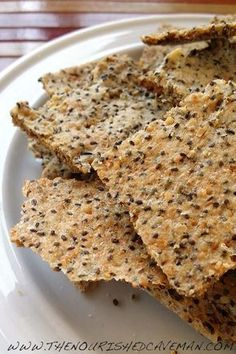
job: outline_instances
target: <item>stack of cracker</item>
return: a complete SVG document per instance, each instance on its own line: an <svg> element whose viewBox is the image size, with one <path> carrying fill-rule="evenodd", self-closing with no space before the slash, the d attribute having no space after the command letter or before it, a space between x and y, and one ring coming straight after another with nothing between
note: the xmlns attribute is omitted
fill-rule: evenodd
<svg viewBox="0 0 236 354"><path fill-rule="evenodd" d="M84 292L89 284L102 280L119 280L145 290L176 313L201 333L213 341L223 340L236 342L236 189L235 173L236 169L236 48L233 37L236 33L235 18L214 19L208 26L190 29L166 29L162 32L142 37L147 46L138 62L126 55L114 55L80 67L66 69L54 74L48 74L40 79L49 98L41 107L34 109L25 102L18 102L11 112L13 123L22 129L28 135L30 148L43 162L43 171L40 180L26 181L23 190L26 199L22 207L21 221L11 230L11 240L19 246L28 247L41 256L54 270L61 271Z"/></svg>

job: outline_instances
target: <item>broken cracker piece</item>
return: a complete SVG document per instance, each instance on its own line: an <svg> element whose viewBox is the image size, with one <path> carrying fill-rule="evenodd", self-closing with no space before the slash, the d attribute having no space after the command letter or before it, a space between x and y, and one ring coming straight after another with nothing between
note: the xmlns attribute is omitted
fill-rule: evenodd
<svg viewBox="0 0 236 354"><path fill-rule="evenodd" d="M193 299L179 295L173 288L157 289L155 292L155 287L152 288L150 294L156 298L181 318L186 321L202 334L214 342L221 341L236 343L236 304L235 300L236 292L236 270L227 273L216 283L207 292L204 296Z"/></svg>
<svg viewBox="0 0 236 354"><path fill-rule="evenodd" d="M53 157L49 154L45 156L47 157L43 157L43 163L42 161L43 170L41 176L42 177L47 178L52 180L58 177L61 177L65 179L74 178L81 181L84 180L88 181L92 181L96 178L95 174L86 175L79 173L76 174L71 171L66 165L60 163L57 157ZM98 282L77 281L73 284L83 293L94 290L97 286Z"/></svg>
<svg viewBox="0 0 236 354"><path fill-rule="evenodd" d="M43 160L43 169L41 177L47 178L52 180L53 179L57 177L61 177L65 179L74 178L81 181L83 180L90 181L94 180L96 177L95 173L88 174L76 173L72 172L69 168L69 167L64 164L60 163L60 162L57 157L52 157L49 161L46 156L46 160Z"/></svg>
<svg viewBox="0 0 236 354"><path fill-rule="evenodd" d="M63 271L71 281L92 281L116 279L128 281L135 287L139 286L145 288L149 286L151 282L158 285L163 277L152 261L148 262L149 257L145 251L145 245L136 247L138 238L132 227L128 213L114 203L110 195L99 180L91 181L66 180L59 178L52 180L43 178L37 181L27 182L24 187L24 194L29 199L24 203L21 222L11 231L11 240L20 246L29 247L47 261L53 269ZM129 249L131 251L128 258L125 256Z"/></svg>
<svg viewBox="0 0 236 354"><path fill-rule="evenodd" d="M86 89L79 89L62 94L52 96L43 106L36 110L29 107L26 102L18 103L11 113L14 124L18 126L33 138L53 153L74 172L82 171L84 173L90 172L93 159L110 147L119 144L129 136L150 122L160 117L173 104L164 99L156 100L155 95L139 87L136 82L139 71L138 67L128 56L111 56L99 62L93 72L96 82Z"/></svg>
<svg viewBox="0 0 236 354"><path fill-rule="evenodd" d="M110 195L99 180L90 183L58 178L52 181L43 178L37 181L27 182L24 188L24 192L27 198L23 206L21 221L11 230L11 240L20 246L28 247L38 254L56 270L61 270L74 282L85 280L124 280L136 287L142 287L202 333L213 341L225 339L236 342L235 326L235 295L236 273L227 274L211 289L201 298L195 299L183 297L170 287L165 276L150 258L146 251L145 247L135 233L127 215L121 208L115 204Z"/></svg>
<svg viewBox="0 0 236 354"><path fill-rule="evenodd" d="M226 20L219 20L209 24L197 27L182 29L177 29L169 30L165 32L158 33L142 36L142 40L145 44L152 45L161 45L182 44L191 42L211 40L214 39L228 38L232 37L236 35L236 22L235 18L231 18L226 23Z"/></svg>
<svg viewBox="0 0 236 354"><path fill-rule="evenodd" d="M199 50L207 47L207 43L203 42L199 42L201 43L191 43L183 45L175 46L145 46L143 50L142 54L138 62L143 71L143 75L148 75L146 74L150 71L151 73L154 69L156 71L159 66L162 65L163 61L168 54L173 51L173 48L180 48L183 52L184 53L188 53L193 50Z"/></svg>
<svg viewBox="0 0 236 354"><path fill-rule="evenodd" d="M50 97L56 94L60 95L71 90L75 90L82 87L85 88L90 86L93 81L92 71L96 65L96 62L92 62L86 64L80 65L75 67L67 68L55 73L48 73L40 78L38 82L42 82L43 87L49 96Z"/></svg>
<svg viewBox="0 0 236 354"><path fill-rule="evenodd" d="M163 60L167 54L173 50L173 46L156 46L148 47L150 46L145 46L143 50L142 54L139 60L139 64L142 68L144 72L145 73L151 70L154 70L162 64Z"/></svg>
<svg viewBox="0 0 236 354"><path fill-rule="evenodd" d="M236 73L235 69L236 63L236 44L225 41L215 42L213 41L207 48L190 50L186 51L184 48L176 48L166 56L162 64L158 66L155 70L142 78L142 85L151 91L161 94L175 96L178 101L188 94L195 91L202 91L211 80L220 79L236 81Z"/></svg>
<svg viewBox="0 0 236 354"><path fill-rule="evenodd" d="M167 276L170 283L181 295L194 296L202 294L228 270L236 268L236 244L235 231L236 187L234 173L236 169L235 151L236 141L236 83L217 80L208 85L204 93L195 93L188 96L181 102L179 107L174 108L167 113L165 121L157 120L125 141L118 147L106 153L93 165L100 178L119 201L128 209L135 228L145 244L149 253L157 262Z"/></svg>
<svg viewBox="0 0 236 354"><path fill-rule="evenodd" d="M35 140L33 139L29 139L28 144L28 150L32 152L35 157L35 158L42 159L47 157L47 159L51 159L52 158L52 154L43 146Z"/></svg>

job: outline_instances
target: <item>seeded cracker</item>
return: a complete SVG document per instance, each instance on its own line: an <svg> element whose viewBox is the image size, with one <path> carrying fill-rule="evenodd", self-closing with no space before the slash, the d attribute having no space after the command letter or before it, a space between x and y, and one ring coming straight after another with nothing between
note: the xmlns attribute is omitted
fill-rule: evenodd
<svg viewBox="0 0 236 354"><path fill-rule="evenodd" d="M80 173L74 173L65 165L60 163L57 157L51 157L51 159L48 159L47 156L46 157L43 161L42 166L43 164L43 170L41 176L52 180L53 179L57 177L61 177L65 179L74 178L80 181L91 181L95 179L96 177L95 173L85 174L87 175Z"/></svg>
<svg viewBox="0 0 236 354"><path fill-rule="evenodd" d="M49 73L43 76L39 80L39 82L42 82L44 88L49 97L55 94L59 95L71 90L75 90L79 88L85 88L90 86L93 82L93 78L92 71L96 65L96 62L90 63L74 67L67 68L55 73ZM29 150L33 153L36 158L43 158L47 155L50 156L49 150L44 148L41 144L31 138L29 141Z"/></svg>
<svg viewBox="0 0 236 354"><path fill-rule="evenodd" d="M95 177L91 175L85 175L80 173L76 174L72 172L71 171L66 165L61 164L57 158L52 156L50 153L37 144L35 144L32 140L32 146L35 150L34 151L36 152L41 150L44 151L44 155L39 157L42 158L42 162L43 170L41 176L52 180L56 178L57 177L62 177L65 179L71 178L75 178L79 180L91 180ZM91 291L97 286L96 282L77 281L79 282L74 282L74 285L82 292L86 292Z"/></svg>
<svg viewBox="0 0 236 354"><path fill-rule="evenodd" d="M138 62L142 69L144 74L150 71L156 70L163 62L163 61L168 54L173 51L173 48L177 48L177 46L145 46L143 50L142 54ZM187 53L192 50L202 49L207 47L207 45L204 41L200 43L192 43L183 45L179 45L178 48L181 48L182 51Z"/></svg>
<svg viewBox="0 0 236 354"><path fill-rule="evenodd" d="M164 93L167 95L175 96L179 100L188 94L195 91L203 90L209 82L215 79L220 79L236 81L236 73L235 69L236 65L236 44L228 42L226 39L221 41L212 41L207 48L190 50L186 51L183 47L175 49L166 56L162 64L158 66L155 70L142 79L142 83L147 89L155 92L158 94Z"/></svg>
<svg viewBox="0 0 236 354"><path fill-rule="evenodd" d="M74 90L82 87L84 88L90 86L93 80L92 72L97 62L92 62L87 64L86 64L61 70L56 73L49 73L41 77L39 80L43 85L43 87L49 96L53 96L55 94L62 94L71 90Z"/></svg>
<svg viewBox="0 0 236 354"><path fill-rule="evenodd" d="M148 251L167 276L171 285L180 293L190 297L204 293L209 286L220 278L227 270L236 268L236 246L235 229L236 187L234 173L236 169L235 151L236 141L236 84L232 82L226 83L220 79L208 85L204 93L194 93L181 102L179 107L174 108L167 113L165 121L157 120L122 143L119 147L104 154L100 162L94 163L94 167L101 179L121 202L128 208L135 228L147 247Z"/></svg>
<svg viewBox="0 0 236 354"><path fill-rule="evenodd" d="M182 318L186 320L195 328L212 340L226 339L227 340L236 341L235 324L235 288L236 281L235 272L224 276L220 282L214 285L203 298L195 299L188 299L181 296L174 290L170 288L164 275L147 254L144 246L135 233L129 221L128 215L115 205L110 196L99 181L85 182L57 178L53 182L43 178L37 181L27 182L24 189L27 199L23 206L22 213L22 218L19 224L14 227L11 233L12 241L21 246L29 247L47 261L54 270L61 270L74 282L83 280L87 281L117 279L123 279L134 286L143 287L151 294L177 313Z"/></svg>
<svg viewBox="0 0 236 354"><path fill-rule="evenodd" d="M142 69L143 73L145 73L150 70L152 70L159 66L162 62L164 58L173 48L173 46L144 46L142 53L138 61L138 66L139 64ZM163 25L157 28L157 32L161 33L166 31L176 29L172 26L168 25Z"/></svg>
<svg viewBox="0 0 236 354"><path fill-rule="evenodd" d="M231 17L233 18L228 18L227 23L225 19L216 21L207 25L196 27L184 29L175 29L164 32L147 35L142 37L143 43L150 45L157 45L182 44L191 42L211 40L221 38L228 38L236 36L236 21L235 17Z"/></svg>
<svg viewBox="0 0 236 354"><path fill-rule="evenodd" d="M43 161L44 168L43 169L42 174L41 176L52 180L57 177L61 177L66 179L75 177L75 175L67 166L60 163L56 157L53 157L49 160Z"/></svg>
<svg viewBox="0 0 236 354"><path fill-rule="evenodd" d="M104 60L100 62L94 62L74 67L67 68L55 73L49 73L41 77L39 81L43 83L43 86L49 96L49 97L55 94L62 94L71 90L75 90L79 88L87 88L98 79L104 69ZM143 72L156 68L163 60L167 53L168 53L172 50L173 46L151 47L146 46L143 51L138 63L139 69ZM50 161L52 156L46 148L36 141L30 138L29 143L29 150L33 153L35 157L43 159L43 166L45 163L45 157L46 155ZM119 75L119 71L124 69L124 60L119 66L117 65L115 74ZM97 66L96 70L93 69ZM106 59L105 61L107 66Z"/></svg>
<svg viewBox="0 0 236 354"><path fill-rule="evenodd" d="M35 158L42 159L46 156L50 159L52 155L51 154L50 152L39 143L36 141L32 139L29 139L28 144L28 150L32 152Z"/></svg>
<svg viewBox="0 0 236 354"><path fill-rule="evenodd" d="M134 286L141 286L146 288L151 281L155 284L160 282L160 277L154 266L146 261L148 257L144 246L136 248L137 237L129 220L128 213L122 210L120 206L116 206L109 193L104 191L104 188L100 181L87 181L66 180L59 178L52 181L44 178L38 181L27 182L24 188L24 194L28 198L23 207L22 221L12 230L12 241L21 246L30 247L36 252L56 270L62 270L72 282L81 281L109 280L113 278L117 280L127 280ZM124 256L130 248L131 252L128 259ZM138 283L136 277L141 272ZM145 272L146 267L151 269ZM83 261L81 264L81 256Z"/></svg>
<svg viewBox="0 0 236 354"><path fill-rule="evenodd" d="M236 271L232 271L225 274L220 281L214 284L203 297L195 298L188 298L180 295L172 288L167 288L160 291L158 288L155 292L155 287L151 289L151 294L155 297L162 303L184 320L186 321L202 334L214 342L224 340L236 343L236 304L235 300L236 294Z"/></svg>
<svg viewBox="0 0 236 354"><path fill-rule="evenodd" d="M134 62L126 56L112 56L98 63L93 73L96 82L87 89L80 89L62 94L52 96L45 104L37 110L31 109L26 102L19 103L12 111L13 122L23 130L31 137L37 140L44 146L54 153L74 171L88 172L95 157L112 146L120 143L130 135L162 115L171 105L161 98L157 100L153 94L149 94L136 84L136 79L140 72Z"/></svg>
<svg viewBox="0 0 236 354"><path fill-rule="evenodd" d="M163 60L167 54L173 50L173 46L153 46L151 47L145 46L143 50L142 54L139 60L139 64L143 69L144 73L149 71L151 70L155 70L158 66L162 64Z"/></svg>
<svg viewBox="0 0 236 354"><path fill-rule="evenodd" d="M72 172L71 171L66 165L61 164L57 158L51 156L48 152L42 157L43 159L42 163L43 169L41 176L52 180L58 177L61 177L65 179L71 178L75 178L79 180L93 180L95 176L93 175L85 175L80 173L76 174ZM78 282L74 282L74 285L83 293L94 290L97 286L97 282L77 281ZM37 151L40 151L41 146L37 146Z"/></svg>
<svg viewBox="0 0 236 354"><path fill-rule="evenodd" d="M49 159L47 154L43 159L42 165L44 166L41 176L52 180L58 177L62 177L65 179L71 178L75 178L79 180L92 180L96 177L94 175L74 174L67 166L60 163L56 157L52 157ZM87 292L92 290L97 286L96 282L78 281L79 282L74 282L74 285L82 292Z"/></svg>

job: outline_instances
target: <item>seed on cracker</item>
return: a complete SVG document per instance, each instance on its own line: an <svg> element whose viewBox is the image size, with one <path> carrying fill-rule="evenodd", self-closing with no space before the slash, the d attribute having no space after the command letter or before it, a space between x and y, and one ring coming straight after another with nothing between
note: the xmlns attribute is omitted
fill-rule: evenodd
<svg viewBox="0 0 236 354"><path fill-rule="evenodd" d="M236 169L235 151L236 141L236 83L217 80L208 85L204 93L195 93L188 96L181 102L179 107L174 108L167 113L166 120L157 120L125 141L116 149L112 149L93 165L99 176L118 201L122 202L129 211L134 227L147 247L148 251L167 276L170 283L181 295L192 296L202 294L227 271L236 267L235 217L236 199L236 187L234 173Z"/></svg>

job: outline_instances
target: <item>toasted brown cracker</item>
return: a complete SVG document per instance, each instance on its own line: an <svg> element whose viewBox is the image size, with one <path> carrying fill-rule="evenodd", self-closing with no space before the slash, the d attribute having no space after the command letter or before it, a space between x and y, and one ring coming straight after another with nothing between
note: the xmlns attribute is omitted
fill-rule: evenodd
<svg viewBox="0 0 236 354"><path fill-rule="evenodd" d="M161 116L171 105L165 100L161 99L157 100L153 94L149 94L135 83L140 72L137 65L127 56L112 56L98 63L93 73L96 83L87 88L52 96L45 105L36 110L29 107L27 103L19 103L12 111L13 122L56 155L74 171L88 172L91 168L91 163L95 157L112 146L119 144L130 135L150 122Z"/></svg>
<svg viewBox="0 0 236 354"><path fill-rule="evenodd" d="M215 284L203 297L196 298L194 299L181 296L173 289L169 287L158 290L152 289L151 294L158 299L181 318L186 321L202 334L214 342L223 340L235 343L236 341L236 304L235 300L236 296L236 271L232 271L225 274L220 281Z"/></svg>
<svg viewBox="0 0 236 354"><path fill-rule="evenodd" d="M171 285L180 293L189 296L201 294L215 281L228 270L236 267L236 253L235 230L236 216L234 211L236 207L236 189L234 174L236 167L235 152L236 134L236 84L232 82L227 83L220 79L208 85L204 93L193 93L180 103L180 107L174 108L167 113L165 121L157 120L125 141L118 147L103 155L100 162L94 163L94 167L102 181L108 186L118 200L125 204L129 211L135 228L145 244L149 252L167 276Z"/></svg>
<svg viewBox="0 0 236 354"><path fill-rule="evenodd" d="M204 41L199 43L191 43L183 45L175 46L145 46L142 53L138 63L142 69L144 75L148 72L150 71L157 70L157 69L163 62L163 61L168 54L173 51L173 48L180 48L184 53L188 53L192 50L199 50L207 47L207 45Z"/></svg>
<svg viewBox="0 0 236 354"><path fill-rule="evenodd" d="M31 139L29 139L28 146L29 150L33 153L35 157L42 160L42 168L43 168L41 176L46 178L53 179L57 177L70 178L77 178L78 175L80 176L81 174L76 174L71 171L68 166L67 166L59 161L57 157L54 155L47 149L35 140Z"/></svg>
<svg viewBox="0 0 236 354"><path fill-rule="evenodd" d="M144 46L142 53L138 61L138 64L141 68L144 74L145 73L150 70L156 69L162 62L164 58L173 48L172 46L151 46L153 47L148 46ZM158 33L164 32L168 30L172 30L177 29L172 26L168 25L163 25L159 27L158 26L157 31Z"/></svg>
<svg viewBox="0 0 236 354"><path fill-rule="evenodd" d="M75 178L81 180L91 180L95 177L91 175L89 176L80 173L76 174L71 171L66 165L60 163L57 157L53 156L50 152L35 141L30 139L29 144L29 149L34 153L35 157L42 159L42 166L43 168L41 176L50 179L54 179L57 177L61 177L66 179L69 178ZM97 284L97 282L92 282L94 283L83 281L78 281L73 283L80 291L84 293L93 290Z"/></svg>
<svg viewBox="0 0 236 354"><path fill-rule="evenodd" d="M59 71L55 73L48 73L40 78L39 81L43 83L43 87L49 96L50 97L54 95L60 95L65 93L71 90L75 90L80 88L84 88L88 87L92 85L93 79L92 70L96 67L96 62L92 62L90 63L74 67L70 67ZM44 158L47 154L50 160L50 152L38 142L32 139L29 139L29 150L32 151L36 158Z"/></svg>
<svg viewBox="0 0 236 354"><path fill-rule="evenodd" d="M52 157L52 155L49 159L47 155L43 159L42 166L43 164L43 169L41 177L47 178L52 180L58 177L61 177L65 179L71 178L75 178L79 180L82 180L91 181L95 179L95 174L85 175L80 173L76 174L71 171L66 165L60 163L57 157ZM98 282L76 281L78 282L74 282L74 284L81 292L85 292L92 291L97 286Z"/></svg>
<svg viewBox="0 0 236 354"><path fill-rule="evenodd" d="M64 164L60 163L57 157L51 157L50 161L46 156L46 160L43 159L43 169L41 177L44 177L52 180L53 179L57 177L61 177L65 179L71 178L75 178L80 180L88 177L86 176L88 175L77 174L72 172L69 168L69 167Z"/></svg>
<svg viewBox="0 0 236 354"><path fill-rule="evenodd" d="M127 213L114 203L110 195L99 181L85 182L58 178L52 181L43 178L37 181L27 182L24 189L27 199L23 206L21 222L12 229L11 236L13 242L20 246L29 247L46 261L56 270L61 270L75 283L82 280L88 281L113 279L126 281L136 287L144 288L155 297L174 311L182 318L186 320L203 334L213 340L221 338L236 341L235 326L235 273L227 275L202 298L193 300L181 296L169 286L166 277L150 258L146 251L145 247L134 231L128 217ZM217 308L214 304L217 299ZM225 320L226 313L228 321Z"/></svg>
<svg viewBox="0 0 236 354"><path fill-rule="evenodd" d="M104 188L100 181L87 181L66 180L59 178L53 180L43 179L25 183L24 194L28 198L23 207L21 222L16 227L12 229L11 236L12 241L21 246L29 247L49 263L52 268L63 271L71 281L91 281L116 279L117 280L126 280L134 286L148 287L149 283L159 284L162 278L161 274L149 259L144 246L136 247L138 237L135 233L129 220L128 213L114 203L110 195ZM129 249L131 251L127 259L126 255Z"/></svg>
<svg viewBox="0 0 236 354"><path fill-rule="evenodd" d="M28 142L28 147L29 151L31 151L35 157L41 159L46 158L50 160L52 156L48 149L47 149L43 146L37 141L33 139L29 139Z"/></svg>
<svg viewBox="0 0 236 354"><path fill-rule="evenodd" d="M173 50L173 46L156 46L148 47L150 46L145 46L143 50L142 54L139 60L139 64L143 69L144 73L150 71L150 70L154 70L162 64L163 60L167 54Z"/></svg>
<svg viewBox="0 0 236 354"><path fill-rule="evenodd" d="M213 19L210 23L213 24L232 24L236 22L236 16L234 13L233 15L229 15L215 16Z"/></svg>
<svg viewBox="0 0 236 354"><path fill-rule="evenodd" d="M49 96L53 96L54 94L58 94L58 95L62 94L71 90L75 90L82 87L89 87L93 80L92 72L97 62L92 62L87 64L86 64L61 70L55 73L49 73L41 77L38 81L42 82L44 88Z"/></svg>
<svg viewBox="0 0 236 354"><path fill-rule="evenodd" d="M180 44L192 42L209 40L221 38L228 38L232 37L236 35L236 22L235 18L231 18L226 23L226 20L217 20L214 22L207 25L196 27L183 29L179 29L169 30L165 32L158 33L142 36L142 40L145 44L152 45Z"/></svg>
<svg viewBox="0 0 236 354"><path fill-rule="evenodd" d="M53 157L52 159L46 162L42 172L42 177L44 177L52 180L57 177L70 178L72 178L74 174L66 165L61 164L57 158L58 157Z"/></svg>
<svg viewBox="0 0 236 354"><path fill-rule="evenodd" d="M215 79L220 79L236 81L236 73L235 69L236 63L236 45L227 41L213 42L206 48L202 49L195 49L187 51L183 48L177 48L168 54L162 64L155 71L151 72L148 76L144 77L142 83L148 90L152 90L159 94L164 92L167 95L175 96L180 99L190 93L196 91L203 90L209 82Z"/></svg>

